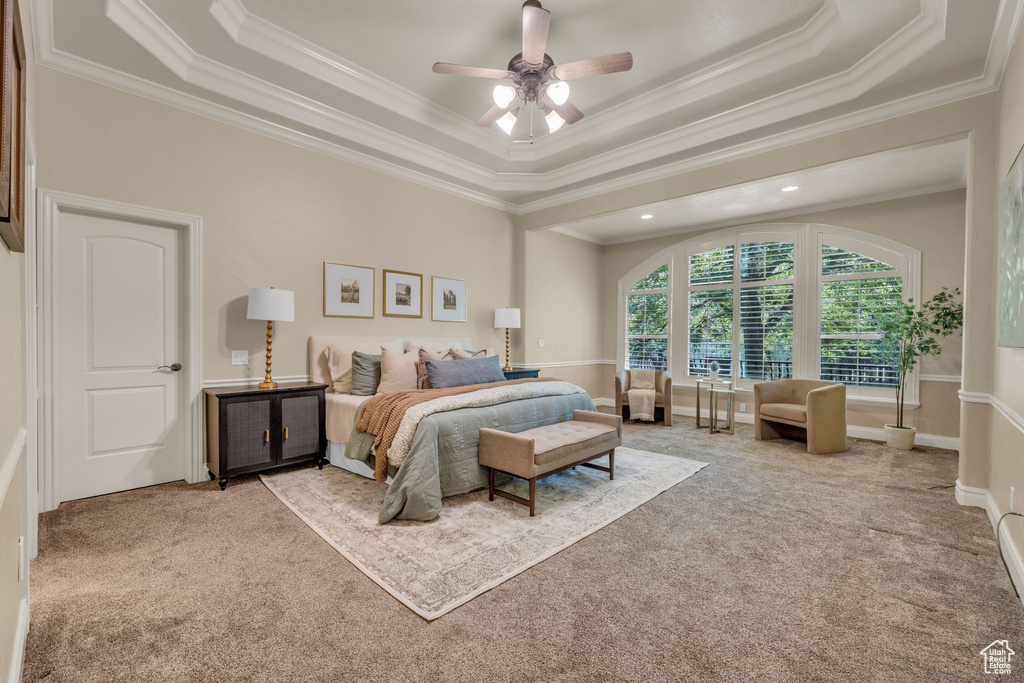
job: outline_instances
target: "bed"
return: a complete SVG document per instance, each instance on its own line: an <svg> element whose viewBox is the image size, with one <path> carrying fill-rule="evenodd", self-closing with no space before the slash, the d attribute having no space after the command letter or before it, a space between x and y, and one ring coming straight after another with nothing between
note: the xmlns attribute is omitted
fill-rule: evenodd
<svg viewBox="0 0 1024 683"><path fill-rule="evenodd" d="M387 487L378 521L385 523L393 519L428 520L436 518L440 512L442 498L487 487L487 471L477 463L479 428L485 427L515 432L570 420L575 409L594 410L593 400L580 387L553 380L531 384L513 385L469 392L463 396L421 411L428 413L416 420L403 421L403 428L409 433L397 465L388 466ZM372 479L376 463L372 448L373 436L354 430L355 424L369 397L335 392L325 352L329 348L377 353L382 345L416 344L431 349L454 347L465 349L474 348L469 338L365 337L314 335L309 340L311 380L330 385L326 395L326 427L328 442L328 458L331 464Z"/></svg>

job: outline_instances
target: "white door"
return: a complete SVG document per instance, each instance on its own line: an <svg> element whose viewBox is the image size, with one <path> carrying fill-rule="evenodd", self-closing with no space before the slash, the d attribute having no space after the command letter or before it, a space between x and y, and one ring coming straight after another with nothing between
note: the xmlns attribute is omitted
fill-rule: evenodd
<svg viewBox="0 0 1024 683"><path fill-rule="evenodd" d="M62 215L57 241L56 275L58 308L55 391L59 500L70 500L182 479L185 475L186 423L183 402L186 373L167 368L183 363L183 265L182 230L139 222L69 212Z"/></svg>

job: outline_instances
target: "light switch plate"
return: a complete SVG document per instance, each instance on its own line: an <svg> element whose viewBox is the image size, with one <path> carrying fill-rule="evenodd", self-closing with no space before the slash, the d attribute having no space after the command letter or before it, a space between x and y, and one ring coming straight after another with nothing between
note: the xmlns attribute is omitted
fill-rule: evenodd
<svg viewBox="0 0 1024 683"><path fill-rule="evenodd" d="M232 365L249 365L248 350L233 350L231 353Z"/></svg>
<svg viewBox="0 0 1024 683"><path fill-rule="evenodd" d="M746 412L746 405L745 403L741 403L739 404L740 410L740 412Z"/></svg>
<svg viewBox="0 0 1024 683"><path fill-rule="evenodd" d="M545 344L544 340L542 339L538 339L538 346L539 348L543 348Z"/></svg>

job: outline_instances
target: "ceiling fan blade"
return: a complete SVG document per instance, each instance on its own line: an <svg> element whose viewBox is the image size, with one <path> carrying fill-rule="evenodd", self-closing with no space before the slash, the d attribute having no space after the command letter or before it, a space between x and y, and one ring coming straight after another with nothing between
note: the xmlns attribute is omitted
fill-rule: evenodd
<svg viewBox="0 0 1024 683"><path fill-rule="evenodd" d="M570 102L568 101L560 105L554 102L552 98L545 93L541 99L548 107L557 112L560 117L564 120L566 124L572 124L583 118L584 114Z"/></svg>
<svg viewBox="0 0 1024 683"><path fill-rule="evenodd" d="M440 74L447 74L486 78L502 79L512 77L514 74L506 70L493 69L437 62L433 66L433 72Z"/></svg>
<svg viewBox="0 0 1024 683"><path fill-rule="evenodd" d="M477 126L486 127L490 126L498 120L509 107L502 108L494 104L476 123Z"/></svg>
<svg viewBox="0 0 1024 683"><path fill-rule="evenodd" d="M551 67L548 72L549 76L556 80L568 80L604 74L626 71L632 69L633 61L631 53L626 52L568 63Z"/></svg>
<svg viewBox="0 0 1024 683"><path fill-rule="evenodd" d="M523 42L522 59L529 66L537 67L543 64L550 22L550 12L540 7L540 3L523 5Z"/></svg>

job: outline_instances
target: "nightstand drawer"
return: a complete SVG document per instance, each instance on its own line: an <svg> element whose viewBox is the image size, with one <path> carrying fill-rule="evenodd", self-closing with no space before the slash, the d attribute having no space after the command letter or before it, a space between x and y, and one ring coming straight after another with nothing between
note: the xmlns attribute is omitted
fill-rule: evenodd
<svg viewBox="0 0 1024 683"><path fill-rule="evenodd" d="M516 370L506 371L504 373L506 380L511 380L527 378L537 378L539 375L539 369L514 369Z"/></svg>

